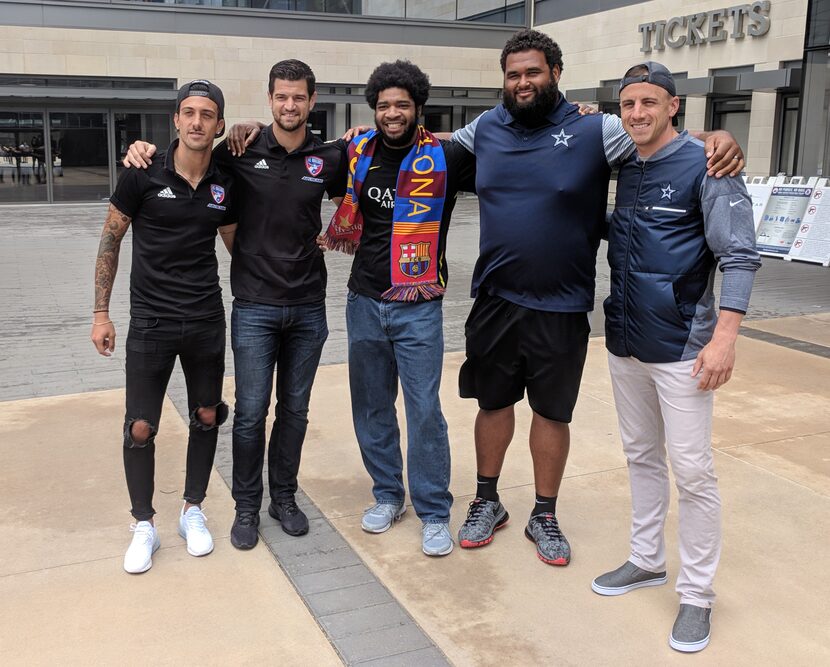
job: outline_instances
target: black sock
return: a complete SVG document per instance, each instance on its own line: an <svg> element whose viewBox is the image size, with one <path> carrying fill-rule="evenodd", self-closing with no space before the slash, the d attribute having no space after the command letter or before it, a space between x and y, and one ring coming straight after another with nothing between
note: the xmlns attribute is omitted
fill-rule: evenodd
<svg viewBox="0 0 830 667"><path fill-rule="evenodd" d="M499 501L499 496L497 491L497 487L499 476L491 477L487 477L477 473L477 489L476 496L485 500L497 502Z"/></svg>
<svg viewBox="0 0 830 667"><path fill-rule="evenodd" d="M557 496L549 497L542 496L537 493L534 509L531 513L531 517L547 513L551 513L555 515Z"/></svg>

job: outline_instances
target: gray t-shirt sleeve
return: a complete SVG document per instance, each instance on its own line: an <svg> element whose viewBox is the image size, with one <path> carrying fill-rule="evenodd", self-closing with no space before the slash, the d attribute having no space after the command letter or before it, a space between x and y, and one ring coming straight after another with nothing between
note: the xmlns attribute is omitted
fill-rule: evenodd
<svg viewBox="0 0 830 667"><path fill-rule="evenodd" d="M487 111L485 111L464 127L454 132L451 137L451 140L460 144L468 151L474 154L474 143L476 127L480 119Z"/></svg>
<svg viewBox="0 0 830 667"><path fill-rule="evenodd" d="M720 302L720 308L742 312L747 311L755 273L761 265L760 257L755 247L755 235L751 199L748 194L742 177L724 177L719 179L706 175L701 184L700 195L706 241L716 258L720 269L723 273Z"/></svg>
<svg viewBox="0 0 830 667"><path fill-rule="evenodd" d="M612 114L603 114L602 125L603 143L607 161L612 168L619 165L631 156L636 148L630 137L626 132L622 124L620 117Z"/></svg>

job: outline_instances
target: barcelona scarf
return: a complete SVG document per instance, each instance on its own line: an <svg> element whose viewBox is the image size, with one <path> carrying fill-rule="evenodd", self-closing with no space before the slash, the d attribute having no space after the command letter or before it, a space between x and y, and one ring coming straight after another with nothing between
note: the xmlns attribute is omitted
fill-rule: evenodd
<svg viewBox="0 0 830 667"><path fill-rule="evenodd" d="M414 145L401 164L397 180L394 208L390 263L392 287L381 295L384 300L400 301L431 300L444 294L445 287L440 278L438 253L440 228L446 192L446 163L443 150L438 139L419 124ZM353 254L359 245L363 227L363 218L358 205L359 197L377 145L378 131L372 130L356 137L348 146L349 169L346 195L333 217L324 237L325 247Z"/></svg>

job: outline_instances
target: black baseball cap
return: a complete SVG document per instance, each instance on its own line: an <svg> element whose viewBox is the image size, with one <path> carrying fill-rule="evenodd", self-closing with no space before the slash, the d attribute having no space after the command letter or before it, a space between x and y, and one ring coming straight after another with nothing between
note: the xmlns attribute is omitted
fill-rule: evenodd
<svg viewBox="0 0 830 667"><path fill-rule="evenodd" d="M205 80L195 80L184 85L179 89L176 102L176 113L178 113L182 102L187 98L193 96L197 96L206 97L218 105L218 116L220 120L224 118L224 97L220 88L209 81Z"/></svg>
<svg viewBox="0 0 830 667"><path fill-rule="evenodd" d="M662 64L652 61L646 61L629 69L629 71L641 68L645 69L646 73L629 76L622 78L619 85L620 91L630 84L646 82L656 85L664 89L673 97L677 96L674 80L670 71Z"/></svg>

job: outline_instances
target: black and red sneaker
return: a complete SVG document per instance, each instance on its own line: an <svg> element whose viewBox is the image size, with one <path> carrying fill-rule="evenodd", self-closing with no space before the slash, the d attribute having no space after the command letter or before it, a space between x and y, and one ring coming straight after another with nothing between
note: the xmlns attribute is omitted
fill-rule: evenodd
<svg viewBox="0 0 830 667"><path fill-rule="evenodd" d="M509 515L503 505L498 501L492 501L477 497L470 504L467 516L458 534L459 543L462 548L475 548L484 546L490 543L493 539L495 531L507 524Z"/></svg>
<svg viewBox="0 0 830 667"><path fill-rule="evenodd" d="M560 529L556 517L552 512L531 516L525 531L525 536L536 544L538 558L547 564L564 566L569 564L571 557L570 545Z"/></svg>

